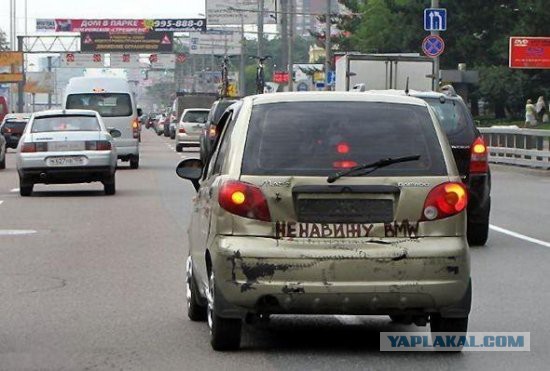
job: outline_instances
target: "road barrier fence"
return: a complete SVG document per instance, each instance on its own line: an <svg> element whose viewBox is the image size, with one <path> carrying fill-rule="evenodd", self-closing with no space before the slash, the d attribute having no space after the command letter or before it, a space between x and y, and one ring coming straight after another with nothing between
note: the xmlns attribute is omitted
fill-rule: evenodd
<svg viewBox="0 0 550 371"><path fill-rule="evenodd" d="M479 129L483 136L489 152L489 162L495 163L525 166L535 168L550 169L550 130L531 129L512 127L489 127Z"/></svg>

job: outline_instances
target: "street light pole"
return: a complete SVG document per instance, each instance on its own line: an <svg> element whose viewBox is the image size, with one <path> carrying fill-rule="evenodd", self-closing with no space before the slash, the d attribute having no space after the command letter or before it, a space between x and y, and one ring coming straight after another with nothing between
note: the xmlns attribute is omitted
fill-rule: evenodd
<svg viewBox="0 0 550 371"><path fill-rule="evenodd" d="M294 26L295 22L294 9L294 5L295 7L294 1L289 1L289 19L288 26L289 24L288 35L289 44L288 53L288 67L289 75L288 90L292 92L294 88L293 87L293 56L294 52L293 48L294 38Z"/></svg>
<svg viewBox="0 0 550 371"><path fill-rule="evenodd" d="M440 60L439 56L438 56L434 58L434 73L433 88L434 91L438 89L439 85L440 69ZM438 8L439 6L439 0L431 0L431 7L434 8ZM439 35L439 31L431 31L431 35Z"/></svg>
<svg viewBox="0 0 550 371"><path fill-rule="evenodd" d="M264 0L259 0L258 3L259 8L258 11L258 35L257 54L260 58L264 54L263 49L264 26Z"/></svg>
<svg viewBox="0 0 550 371"><path fill-rule="evenodd" d="M331 90L327 83L328 74L331 68L331 62L330 64L331 54L331 0L327 0L327 4L325 24L325 82L325 90Z"/></svg>

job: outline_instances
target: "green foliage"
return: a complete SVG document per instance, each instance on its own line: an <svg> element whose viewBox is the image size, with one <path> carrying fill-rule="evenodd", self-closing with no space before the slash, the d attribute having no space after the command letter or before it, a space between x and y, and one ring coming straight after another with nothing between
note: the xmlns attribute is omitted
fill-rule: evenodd
<svg viewBox="0 0 550 371"><path fill-rule="evenodd" d="M2 30L0 28L0 51L5 51L10 49L9 44L6 33Z"/></svg>
<svg viewBox="0 0 550 371"><path fill-rule="evenodd" d="M526 99L526 90L529 86L529 78L523 71L510 71L508 67L504 66L491 66L487 67L481 67L480 72L481 77L480 84L480 93L485 97L495 110L496 115L503 117L504 107L508 111L518 114L522 112Z"/></svg>

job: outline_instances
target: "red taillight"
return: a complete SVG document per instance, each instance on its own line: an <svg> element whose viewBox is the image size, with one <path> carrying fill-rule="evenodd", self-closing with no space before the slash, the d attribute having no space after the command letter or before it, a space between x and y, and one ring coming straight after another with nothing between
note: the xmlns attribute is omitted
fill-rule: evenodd
<svg viewBox="0 0 550 371"><path fill-rule="evenodd" d="M460 213L467 207L468 199L468 191L462 183L452 182L447 182L439 185L432 189L428 195L424 204L423 211L421 218L422 221L441 219Z"/></svg>
<svg viewBox="0 0 550 371"><path fill-rule="evenodd" d="M221 186L219 190L218 199L220 206L227 211L233 214L248 218L269 222L271 218L267 201L260 188L247 183L236 181L226 181Z"/></svg>
<svg viewBox="0 0 550 371"><path fill-rule="evenodd" d="M342 143L337 144L336 149L338 153L343 154L347 154L350 150L350 146L345 142L340 142Z"/></svg>
<svg viewBox="0 0 550 371"><path fill-rule="evenodd" d="M473 143L470 148L470 173L486 173L488 170L488 153L487 148L484 141L482 137L478 137Z"/></svg>
<svg viewBox="0 0 550 371"><path fill-rule="evenodd" d="M185 133L185 129L183 127L179 127L179 128L178 132L181 133Z"/></svg>
<svg viewBox="0 0 550 371"><path fill-rule="evenodd" d="M100 151L111 150L111 143L108 141L87 141L86 140L85 145L86 150L93 151Z"/></svg>
<svg viewBox="0 0 550 371"><path fill-rule="evenodd" d="M22 153L26 153L37 152L36 144L34 143L23 143L21 150Z"/></svg>
<svg viewBox="0 0 550 371"><path fill-rule="evenodd" d="M136 118L132 123L131 126L133 134L133 138L139 138L139 122Z"/></svg>
<svg viewBox="0 0 550 371"><path fill-rule="evenodd" d="M337 169L348 169L354 167L358 165L355 161L344 160L342 161L334 161L333 163L333 167Z"/></svg>

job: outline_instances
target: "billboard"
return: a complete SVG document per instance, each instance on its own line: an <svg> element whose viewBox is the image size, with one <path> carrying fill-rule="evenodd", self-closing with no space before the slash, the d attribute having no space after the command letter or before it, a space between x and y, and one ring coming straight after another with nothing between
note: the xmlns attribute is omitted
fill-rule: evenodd
<svg viewBox="0 0 550 371"><path fill-rule="evenodd" d="M550 69L550 37L511 37L509 43L509 68L526 69Z"/></svg>
<svg viewBox="0 0 550 371"><path fill-rule="evenodd" d="M9 83L20 82L24 80L24 76L21 70L23 63L24 58L22 52L18 52L2 51L0 54L0 83Z"/></svg>
<svg viewBox="0 0 550 371"><path fill-rule="evenodd" d="M149 32L140 34L136 33L124 34L104 32L87 32L81 33L81 52L140 52L144 53L159 52L166 52L168 53L173 51L173 32L154 32Z"/></svg>
<svg viewBox="0 0 550 371"><path fill-rule="evenodd" d="M229 31L208 31L204 33L190 33L190 46L189 44L190 54L204 54L227 55L239 55L241 51L241 42L240 35L237 33Z"/></svg>
<svg viewBox="0 0 550 371"><path fill-rule="evenodd" d="M238 25L242 23L247 24L257 24L258 20L259 2L256 0L206 0L206 16L208 24L213 25ZM264 0L264 23L276 23L276 8L275 4L276 0Z"/></svg>
<svg viewBox="0 0 550 371"><path fill-rule="evenodd" d="M179 32L206 31L206 18L187 18L185 19L36 19L36 30L39 32L99 32L122 33L143 33L151 31L174 31Z"/></svg>
<svg viewBox="0 0 550 371"><path fill-rule="evenodd" d="M25 81L24 90L25 93L32 93L36 94L39 93L52 93L54 90L54 85L52 77L52 72L27 72Z"/></svg>

